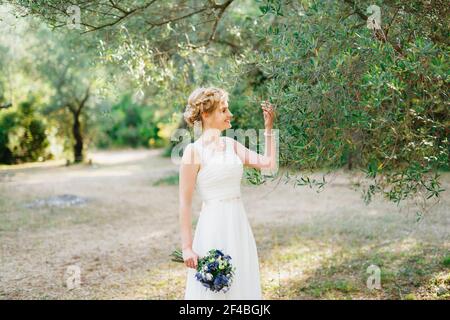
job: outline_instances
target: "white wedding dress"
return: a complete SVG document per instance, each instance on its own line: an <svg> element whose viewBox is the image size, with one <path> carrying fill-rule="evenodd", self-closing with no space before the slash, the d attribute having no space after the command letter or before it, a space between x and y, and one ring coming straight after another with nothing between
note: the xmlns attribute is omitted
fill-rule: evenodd
<svg viewBox="0 0 450 320"><path fill-rule="evenodd" d="M197 189L203 201L193 240L192 248L200 257L205 256L210 249L219 249L232 257L231 263L236 267L234 278L229 290L225 293L221 292L217 293L205 288L195 277L196 270L188 268L186 281L185 300L223 300L234 299L238 300L251 299L258 300L262 299L258 257L256 243L241 198L240 186L243 173L243 163L234 151L232 137L220 137L221 141L225 142L226 150L212 150L208 147L203 147L201 138L192 143L200 158L201 166L197 176Z"/></svg>

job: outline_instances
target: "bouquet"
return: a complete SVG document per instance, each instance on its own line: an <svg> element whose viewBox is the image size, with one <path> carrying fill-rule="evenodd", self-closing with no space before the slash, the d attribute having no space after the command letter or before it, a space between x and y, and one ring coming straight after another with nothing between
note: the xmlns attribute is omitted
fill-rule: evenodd
<svg viewBox="0 0 450 320"><path fill-rule="evenodd" d="M198 259L197 270L195 277L205 287L214 292L227 292L230 288L235 272L235 267L230 263L231 257L225 254L220 250L216 249L211 249L207 255ZM170 255L173 257L172 261L184 263L181 250L176 250Z"/></svg>

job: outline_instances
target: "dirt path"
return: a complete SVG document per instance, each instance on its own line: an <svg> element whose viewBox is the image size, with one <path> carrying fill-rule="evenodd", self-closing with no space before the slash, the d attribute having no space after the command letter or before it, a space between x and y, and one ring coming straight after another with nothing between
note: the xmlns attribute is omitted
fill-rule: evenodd
<svg viewBox="0 0 450 320"><path fill-rule="evenodd" d="M182 265L170 262L168 254L179 245L178 222L178 185L152 185L158 179L176 176L177 168L168 158L160 157L161 150L126 150L92 153L94 165L65 166L60 162L51 162L44 165L18 166L0 170L0 299L182 299L186 272ZM444 194L443 201L434 207L428 216L419 223L415 222L415 208L400 207L378 200L366 208L359 193L350 189L350 175L341 172L333 174L333 181L320 193L308 188L273 182L258 187L244 185L242 190L248 217L254 231L260 257L264 299L341 298L403 298L413 295L417 298L446 298L446 285L450 286L449 268L441 262L448 257L450 224L448 191ZM24 205L35 200L63 194L75 195L88 200L84 205L62 208L41 207L29 208ZM383 272L383 289L374 291L366 288L367 268L369 264L379 265ZM67 267L78 266L81 276L81 286L71 290L66 287ZM197 216L201 203L196 195L194 209ZM448 189L450 179L448 173L444 179L444 188Z"/></svg>

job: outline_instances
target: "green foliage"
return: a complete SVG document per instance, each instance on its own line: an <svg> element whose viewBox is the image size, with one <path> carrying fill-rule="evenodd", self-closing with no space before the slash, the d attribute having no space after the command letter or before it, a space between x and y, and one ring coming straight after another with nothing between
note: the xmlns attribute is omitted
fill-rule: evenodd
<svg viewBox="0 0 450 320"><path fill-rule="evenodd" d="M264 184L265 181L260 171L253 168L245 168L244 173L245 180L250 184L255 185L259 185Z"/></svg>
<svg viewBox="0 0 450 320"><path fill-rule="evenodd" d="M8 134L16 125L16 119L14 113L8 113L0 117L0 163L11 164L15 162L14 156L9 146L9 138Z"/></svg>
<svg viewBox="0 0 450 320"><path fill-rule="evenodd" d="M442 263L445 267L450 268L450 256L446 256L442 261Z"/></svg>
<svg viewBox="0 0 450 320"><path fill-rule="evenodd" d="M101 148L130 146L133 147L155 147L163 145L163 140L158 135L159 130L158 125L158 120L153 109L149 106L134 103L130 95L124 95L120 102L116 104L101 117L99 123L104 134L101 135L96 144Z"/></svg>
<svg viewBox="0 0 450 320"><path fill-rule="evenodd" d="M17 111L9 112L4 115L0 118L0 162L8 164L49 159L51 155L47 150L49 143L46 134L46 126L37 113L33 105L34 101L27 101L20 104Z"/></svg>
<svg viewBox="0 0 450 320"><path fill-rule="evenodd" d="M426 198L437 197L442 190L435 172L449 167L449 101L448 96L449 74L449 52L440 35L446 27L442 25L443 12L430 10L435 19L425 19L415 5L404 1L385 2L381 4L384 30L371 31L361 17L371 3L367 1L347 1L352 7L336 1L303 1L299 4L267 0L261 10L265 17L259 31L261 37L266 37L268 49L246 54L243 66L257 65L270 81L267 86L269 96L278 108L280 136L280 160L283 165L296 169L309 170L324 168L339 168L343 166L361 169L372 182L364 192L367 203L375 193L381 193L388 199L397 203L423 190Z"/></svg>

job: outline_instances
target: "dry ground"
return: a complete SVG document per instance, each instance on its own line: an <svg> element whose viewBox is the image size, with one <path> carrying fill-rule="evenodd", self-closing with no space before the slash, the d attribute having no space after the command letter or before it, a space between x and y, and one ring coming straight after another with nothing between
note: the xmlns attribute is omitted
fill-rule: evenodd
<svg viewBox="0 0 450 320"><path fill-rule="evenodd" d="M90 153L95 165L66 166L58 161L20 166L0 167L0 299L183 299L185 266L170 261L169 253L179 246L177 166L168 159L160 156L161 150L124 150ZM412 205L397 206L379 199L366 207L359 193L351 189L351 174L344 172L332 173L331 181L320 194L307 187L294 187L290 184L272 182L259 186L243 185L242 190L245 205L258 247L264 299L449 299L450 279L450 237L449 192L450 176L447 172L442 179L446 190L441 199L420 222L416 222L416 208ZM89 199L86 204L64 208L44 207L30 208L25 205L41 198L69 194ZM367 289L367 267L374 264L381 270L381 289ZM78 266L81 273L81 286L71 290L66 287L67 269L71 266ZM201 202L196 195L193 214L197 217Z"/></svg>

